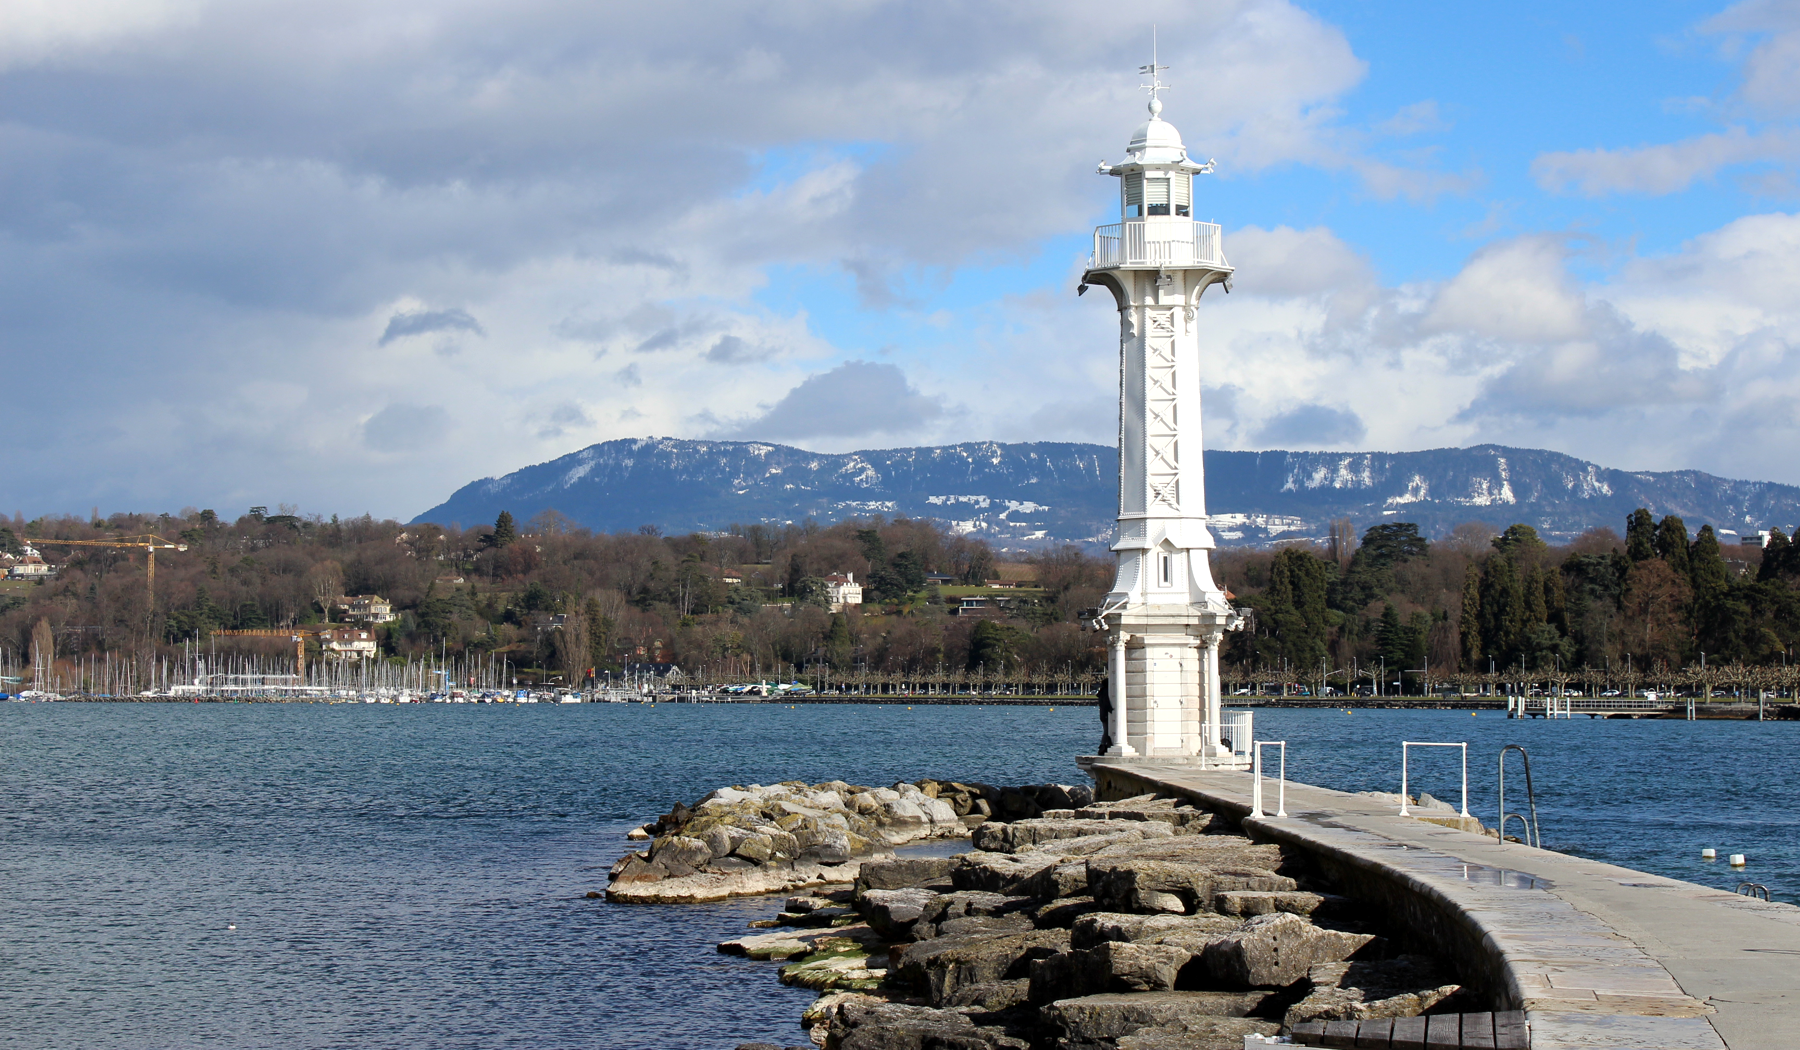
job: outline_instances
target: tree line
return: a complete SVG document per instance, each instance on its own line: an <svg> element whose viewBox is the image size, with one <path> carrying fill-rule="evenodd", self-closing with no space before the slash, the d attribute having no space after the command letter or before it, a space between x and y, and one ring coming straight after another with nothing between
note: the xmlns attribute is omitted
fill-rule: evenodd
<svg viewBox="0 0 1800 1050"><path fill-rule="evenodd" d="M1220 557L1222 573L1242 587L1237 603L1253 610L1254 626L1228 643L1227 660L1239 666L1303 669L1382 666L1393 673L1519 671L1680 667L1704 661L1765 665L1784 663L1800 634L1800 546L1775 529L1766 549L1759 544L1721 544L1710 524L1691 535L1679 515L1660 518L1641 508L1627 518L1624 537L1610 529L1594 529L1561 546L1545 542L1530 525L1516 524L1500 532L1479 524L1464 525L1434 544L1409 523L1384 523L1368 529L1353 552L1295 544L1273 552L1226 552Z"/></svg>
<svg viewBox="0 0 1800 1050"><path fill-rule="evenodd" d="M216 631L304 626L336 618L334 598L375 593L392 601L397 619L376 629L384 657L497 654L569 680L632 663L664 661L723 675L785 675L813 669L890 674L1104 672L1106 650L1085 619L1113 583L1112 558L1067 547L1010 555L926 521L873 517L830 524L741 525L719 534L593 533L551 510L521 523L505 512L492 524L469 528L309 515L284 507L225 521L211 511L189 509L177 515L39 519L0 525L0 549L16 553L23 538L96 539L153 532L189 546L159 559L154 602L146 586L142 551L72 546L51 581L0 591L0 649L72 659L103 650L149 658L196 642L281 653L292 643L213 637ZM1397 673L1684 666L1695 662L1781 664L1800 633L1800 544L1776 530L1767 546L1721 543L1708 525L1691 536L1681 519L1638 510L1619 533L1599 528L1558 546L1526 526L1464 525L1434 542L1409 523L1382 522L1356 536L1346 521L1333 523L1330 542L1215 551L1215 576L1249 614L1246 630L1228 636L1222 659L1232 674L1378 667ZM1008 603L999 612L956 616L962 586L978 586L1009 562L1036 587L989 594ZM824 578L851 572L865 585L863 605L829 610ZM931 585L927 576L953 577L947 589Z"/></svg>

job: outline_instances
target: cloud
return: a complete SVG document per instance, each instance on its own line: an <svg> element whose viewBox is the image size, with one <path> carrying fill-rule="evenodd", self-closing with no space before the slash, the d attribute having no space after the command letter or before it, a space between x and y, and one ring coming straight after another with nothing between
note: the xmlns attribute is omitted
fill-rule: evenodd
<svg viewBox="0 0 1800 1050"><path fill-rule="evenodd" d="M717 435L780 441L788 440L861 438L879 434L902 434L915 431L944 415L943 405L913 388L897 365L852 360L830 370L807 377L760 416Z"/></svg>
<svg viewBox="0 0 1800 1050"><path fill-rule="evenodd" d="M623 388L634 388L643 386L643 380L637 363L631 363L613 374L614 382Z"/></svg>
<svg viewBox="0 0 1800 1050"><path fill-rule="evenodd" d="M1425 333L1462 332L1482 338L1527 342L1569 339L1583 331L1585 302L1566 274L1567 247L1563 239L1549 236L1527 236L1497 243L1479 251L1434 297L1419 324Z"/></svg>
<svg viewBox="0 0 1800 1050"><path fill-rule="evenodd" d="M446 331L466 331L485 336L485 331L478 321L464 310L457 308L438 311L395 312L388 321L378 345L385 346L400 338Z"/></svg>
<svg viewBox="0 0 1800 1050"><path fill-rule="evenodd" d="M441 406L391 403L369 418L362 426L365 446L379 451L408 452L432 447L444 437L449 428L449 415Z"/></svg>
<svg viewBox="0 0 1800 1050"><path fill-rule="evenodd" d="M1347 446L1362 441L1368 429L1354 412L1321 404L1305 404L1285 411L1268 420L1255 434L1255 440L1266 446L1280 448L1314 448L1322 446Z"/></svg>
<svg viewBox="0 0 1800 1050"><path fill-rule="evenodd" d="M1287 296L1333 293L1374 285L1374 273L1367 259L1323 226L1300 230L1285 226L1267 229L1251 225L1230 233L1230 259L1243 275L1235 280L1234 291L1254 295Z"/></svg>
<svg viewBox="0 0 1800 1050"><path fill-rule="evenodd" d="M738 336L728 334L720 337L705 354L707 361L726 364L748 363L766 360L773 356L773 350L765 347L754 345Z"/></svg>
<svg viewBox="0 0 1800 1050"><path fill-rule="evenodd" d="M1699 33L1721 37L1720 55L1729 61L1741 60L1741 81L1730 97L1719 102L1674 99L1675 109L1715 109L1724 114L1755 115L1774 123L1758 128L1753 121L1673 142L1618 148L1594 148L1543 153L1534 160L1530 171L1540 186L1551 191L1597 197L1621 193L1657 196L1680 192L1727 169L1749 165L1776 165L1782 172L1751 174L1746 180L1751 191L1792 195L1792 170L1800 157L1800 129L1791 122L1800 115L1800 7L1789 0L1744 0L1698 25Z"/></svg>
<svg viewBox="0 0 1800 1050"><path fill-rule="evenodd" d="M1553 192L1576 192L1592 198L1615 193L1630 193L1657 196L1683 191L1699 180L1710 178L1725 168L1755 162L1791 162L1800 157L1800 132L1786 128L1752 133L1738 126L1724 132L1707 134L1672 143L1621 149L1591 149L1543 154L1534 159L1530 171L1540 186Z"/></svg>
<svg viewBox="0 0 1800 1050"><path fill-rule="evenodd" d="M572 401L565 401L533 414L537 427L537 435L540 439L549 440L563 437L571 431L594 426L594 421L580 405Z"/></svg>

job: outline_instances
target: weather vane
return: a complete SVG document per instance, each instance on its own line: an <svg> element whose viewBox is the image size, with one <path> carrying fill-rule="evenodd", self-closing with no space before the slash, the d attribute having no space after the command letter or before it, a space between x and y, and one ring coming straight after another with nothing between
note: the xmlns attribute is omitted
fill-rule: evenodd
<svg viewBox="0 0 1800 1050"><path fill-rule="evenodd" d="M1139 67L1138 74L1150 77L1150 82L1141 86L1150 94L1150 109L1153 115L1160 112L1161 106L1158 93L1170 86L1160 80L1160 72L1166 71L1169 67L1157 63L1156 28L1153 24L1152 49L1152 63Z"/></svg>

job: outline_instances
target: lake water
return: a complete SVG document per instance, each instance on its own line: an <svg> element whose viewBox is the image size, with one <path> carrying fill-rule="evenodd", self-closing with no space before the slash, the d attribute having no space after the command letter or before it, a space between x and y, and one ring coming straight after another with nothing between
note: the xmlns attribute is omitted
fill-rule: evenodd
<svg viewBox="0 0 1800 1050"><path fill-rule="evenodd" d="M1092 746L1097 724L1093 708L843 706L0 704L0 1048L493 1047L713 1050L746 1041L805 1042L796 1018L813 994L779 987L771 965L719 956L713 946L779 909L774 899L679 907L625 907L585 899L625 848L624 831L719 784L834 779L875 784L935 775L1007 784L1080 780L1071 756ZM1351 790L1397 790L1399 739L1469 741L1472 809L1492 824L1495 753L1504 742L1531 748L1546 846L1730 889L1745 877L1769 885L1777 899L1800 899L1800 791L1792 771L1800 725L1775 723L1520 721L1463 712L1258 711L1258 737L1288 740L1291 778ZM1456 801L1456 761L1444 753L1415 762L1415 787ZM1750 855L1746 874L1698 860L1701 846Z"/></svg>

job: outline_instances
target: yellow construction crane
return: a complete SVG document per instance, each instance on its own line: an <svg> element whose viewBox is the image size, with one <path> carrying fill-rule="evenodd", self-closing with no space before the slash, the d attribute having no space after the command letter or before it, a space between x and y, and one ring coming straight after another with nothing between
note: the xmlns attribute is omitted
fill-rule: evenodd
<svg viewBox="0 0 1800 1050"><path fill-rule="evenodd" d="M213 636L276 638L292 640L296 646L296 654L297 674L304 684L304 665L305 643L308 632L292 629L239 629L235 630L214 630L209 633Z"/></svg>
<svg viewBox="0 0 1800 1050"><path fill-rule="evenodd" d="M53 545L86 546L145 549L148 557L148 591L151 608L154 609L155 554L158 549L185 552L189 547L184 543L174 543L152 533L120 537L115 540L79 540L27 538L20 542L31 546Z"/></svg>

